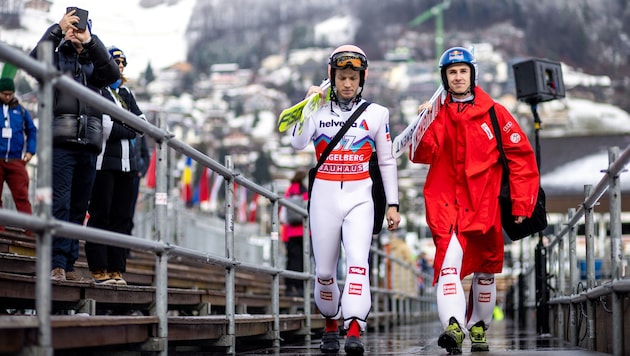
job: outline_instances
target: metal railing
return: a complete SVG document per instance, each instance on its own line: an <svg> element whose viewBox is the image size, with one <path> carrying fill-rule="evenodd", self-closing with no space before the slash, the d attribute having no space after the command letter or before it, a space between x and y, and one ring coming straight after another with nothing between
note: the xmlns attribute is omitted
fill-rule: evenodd
<svg viewBox="0 0 630 356"><path fill-rule="evenodd" d="M308 226L308 214L305 209L290 202L274 191L259 185L234 171L232 159L228 155L223 165L176 138L167 129L165 116L158 115L156 126L146 122L57 71L52 64L52 43L42 43L39 48L38 56L42 61L35 60L24 53L0 41L0 60L12 63L35 77L39 82L39 114L37 187L36 192L37 210L32 216L0 208L0 223L31 230L37 233L36 288L36 304L38 323L38 343L34 352L47 355L53 355L51 324L51 285L50 276L51 264L52 236L58 234L69 238L128 248L141 249L155 254L155 310L158 318L157 335L151 342L154 350L163 355L168 355L168 327L167 274L168 256L176 256L223 267L226 271L225 294L226 301L225 316L228 321L227 334L221 341L231 355L235 353L235 274L237 270L268 274L272 277L271 309L274 319L271 337L275 347L280 345L280 277L286 277L304 280L306 291L311 291L314 277L309 263L305 263L303 272L288 271L279 266L279 204L304 215L304 256L310 256L310 246ZM156 183L153 202L154 221L152 240L91 228L54 219L51 212L52 200L52 129L53 87L68 93L153 138L157 148ZM225 253L221 256L178 245L169 240L168 213L167 152L169 148L194 159L199 165L205 166L223 176L226 196L224 225ZM270 233L272 255L270 267L238 260L235 251L235 225L234 182L270 201L271 210ZM402 307L394 312L398 321L411 321L414 316L430 310L429 304L435 304L434 297L401 293L380 287L375 284L371 291L374 295L373 313L378 317L382 311L388 311L394 296ZM305 329L311 330L311 293L304 294L303 312L305 316ZM393 257L387 256L389 260L413 271L414 275L418 273L414 266L402 262ZM374 255L382 255L381 251L373 247ZM310 340L310 333L306 333L306 340Z"/></svg>
<svg viewBox="0 0 630 356"><path fill-rule="evenodd" d="M546 277L547 288L551 291L548 301L536 301L536 307L547 306L551 310L541 310L555 318L555 335L575 345L620 356L628 354L625 338L629 331L624 331L624 318L629 314L630 310L624 310L624 300L627 301L630 290L630 273L623 268L630 260L630 256L624 256L622 248L621 192L620 175L630 160L630 145L620 153L618 146L609 149L609 165L603 172L603 177L595 186L589 185L584 186L584 199L577 210L573 208L569 209L564 223L556 228L557 232L544 238L549 240L544 248L546 260L542 262L549 272ZM600 245L607 245L609 249L601 248L595 251L596 239L595 235L594 209L607 191L609 202L607 211L609 230L607 236L600 236ZM524 271L523 276L530 284L526 288L531 291L535 290L534 279L534 266ZM596 274L596 261L603 262L610 266L610 275ZM584 251L578 250L578 226L584 223ZM585 256L585 278L582 278L577 255ZM609 308L606 298L610 298L613 308Z"/></svg>

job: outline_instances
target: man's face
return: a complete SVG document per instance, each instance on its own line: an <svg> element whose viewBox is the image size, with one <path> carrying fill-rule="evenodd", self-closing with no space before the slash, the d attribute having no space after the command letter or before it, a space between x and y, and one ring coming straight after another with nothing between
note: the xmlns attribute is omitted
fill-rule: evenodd
<svg viewBox="0 0 630 356"><path fill-rule="evenodd" d="M354 70L350 68L338 70L335 71L335 85L337 89L337 95L339 99L346 101L351 99L355 97L359 87L360 79L360 72Z"/></svg>
<svg viewBox="0 0 630 356"><path fill-rule="evenodd" d="M457 63L451 65L447 67L446 72L446 76L448 85L454 96L461 95L469 95L468 90L471 85L471 72L470 68L467 64L461 63Z"/></svg>
<svg viewBox="0 0 630 356"><path fill-rule="evenodd" d="M74 28L69 28L64 37L67 41L71 41L74 46L77 50L79 53L83 48L82 41L76 36L78 31L73 29Z"/></svg>
<svg viewBox="0 0 630 356"><path fill-rule="evenodd" d="M14 93L13 91L4 91L0 92L0 100L3 104L7 104L13 99Z"/></svg>

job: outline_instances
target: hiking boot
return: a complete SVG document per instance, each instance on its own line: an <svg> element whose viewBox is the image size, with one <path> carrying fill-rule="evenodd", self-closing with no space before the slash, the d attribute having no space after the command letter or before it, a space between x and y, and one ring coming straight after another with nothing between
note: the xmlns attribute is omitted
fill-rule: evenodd
<svg viewBox="0 0 630 356"><path fill-rule="evenodd" d="M82 275L81 277L80 273L75 270L71 271L65 271L65 276L66 280L71 281L81 281L82 279Z"/></svg>
<svg viewBox="0 0 630 356"><path fill-rule="evenodd" d="M116 282L114 283L118 285L122 285L126 286L127 284L127 283L123 278L121 272L110 272L108 276Z"/></svg>
<svg viewBox="0 0 630 356"><path fill-rule="evenodd" d="M340 344L338 339L339 337L339 331L330 331L324 333L322 337L320 345L320 349L322 353L337 353L340 348Z"/></svg>
<svg viewBox="0 0 630 356"><path fill-rule="evenodd" d="M364 347L359 337L353 336L349 336L346 340L344 348L346 354L351 355L363 355L364 351Z"/></svg>
<svg viewBox="0 0 630 356"><path fill-rule="evenodd" d="M486 329L484 321L479 321L471 327L470 332L470 338L472 343L471 346L471 352L480 352L489 351L489 347L485 335L485 331Z"/></svg>
<svg viewBox="0 0 630 356"><path fill-rule="evenodd" d="M446 349L448 353L453 355L458 354L462 354L462 344L465 336L460 326L455 318L452 316L449 320L449 324L444 332L439 336L438 341L439 346Z"/></svg>
<svg viewBox="0 0 630 356"><path fill-rule="evenodd" d="M93 271L91 272L94 283L99 284L109 285L116 284L115 280L111 278L108 272L103 270L96 270L98 271Z"/></svg>
<svg viewBox="0 0 630 356"><path fill-rule="evenodd" d="M51 280L64 281L66 280L66 276L65 271L63 268L54 268L51 272Z"/></svg>

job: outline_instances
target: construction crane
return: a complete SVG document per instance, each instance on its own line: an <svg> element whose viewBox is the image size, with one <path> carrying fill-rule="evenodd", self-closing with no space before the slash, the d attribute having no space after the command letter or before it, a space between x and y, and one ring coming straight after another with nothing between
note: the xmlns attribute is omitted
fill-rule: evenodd
<svg viewBox="0 0 630 356"><path fill-rule="evenodd" d="M409 22L409 25L413 27L417 26L434 17L435 17L436 21L435 38L435 46L436 64L443 51L444 36L443 38L443 11L450 6L450 0L445 0L440 3L436 5L425 11Z"/></svg>

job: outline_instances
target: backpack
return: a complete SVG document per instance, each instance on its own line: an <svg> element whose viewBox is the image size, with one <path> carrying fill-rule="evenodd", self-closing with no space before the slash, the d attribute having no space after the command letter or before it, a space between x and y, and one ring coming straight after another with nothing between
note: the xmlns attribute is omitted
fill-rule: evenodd
<svg viewBox="0 0 630 356"><path fill-rule="evenodd" d="M292 226L298 226L303 224L303 215L293 210L289 209L285 207L286 213L286 223ZM303 194L296 194L288 197L288 200L292 203L299 206L304 206Z"/></svg>

